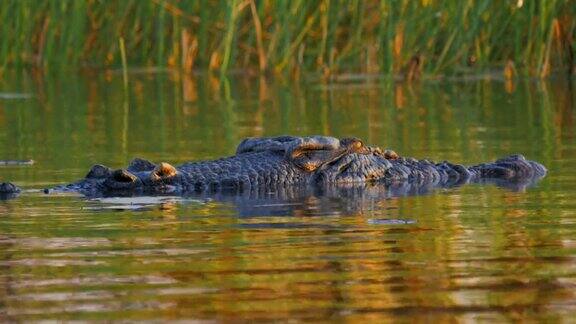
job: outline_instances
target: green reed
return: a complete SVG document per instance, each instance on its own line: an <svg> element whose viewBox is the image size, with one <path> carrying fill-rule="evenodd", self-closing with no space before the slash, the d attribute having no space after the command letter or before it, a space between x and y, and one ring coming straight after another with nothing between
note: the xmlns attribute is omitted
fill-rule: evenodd
<svg viewBox="0 0 576 324"><path fill-rule="evenodd" d="M0 70L9 67L36 67L58 70L70 67L121 67L121 58L118 39L124 39L128 66L174 67L186 70L205 69L225 73L232 71L272 72L284 74L317 73L327 76L345 73L383 73L388 75L431 76L477 73L502 70L509 77L516 73L544 77L559 71L575 73L576 39L576 6L572 0L517 0L503 1L481 0L445 1L435 0L350 0L326 0L316 1L294 0L204 0L194 1L172 0L3 0L0 5Z"/></svg>

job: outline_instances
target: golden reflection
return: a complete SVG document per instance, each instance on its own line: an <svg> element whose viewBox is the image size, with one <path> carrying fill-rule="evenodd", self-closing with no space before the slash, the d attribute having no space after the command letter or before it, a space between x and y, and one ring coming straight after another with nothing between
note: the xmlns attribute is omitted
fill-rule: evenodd
<svg viewBox="0 0 576 324"><path fill-rule="evenodd" d="M506 63L506 64L503 71L503 75L506 80L511 80L516 77L517 74L515 65L514 61L510 60L509 59Z"/></svg>
<svg viewBox="0 0 576 324"><path fill-rule="evenodd" d="M268 82L267 78L264 76L262 74L259 78L258 85L258 97L260 102L269 101L271 98Z"/></svg>
<svg viewBox="0 0 576 324"><path fill-rule="evenodd" d="M198 99L196 80L192 75L188 73L184 73L183 75L182 82L182 90L184 103L196 102Z"/></svg>
<svg viewBox="0 0 576 324"><path fill-rule="evenodd" d="M395 97L394 95L395 101L395 107L400 109L404 108L406 99L405 100L404 91L404 85L400 84L397 84L394 89L395 89Z"/></svg>
<svg viewBox="0 0 576 324"><path fill-rule="evenodd" d="M511 79L506 78L504 82L504 88L507 93L510 94L514 92L516 88L516 85L514 79L510 78Z"/></svg>
<svg viewBox="0 0 576 324"><path fill-rule="evenodd" d="M212 73L208 75L208 82L212 96L212 100L216 101L220 101L223 94L221 92L221 87L222 83L220 79L214 74L213 75Z"/></svg>
<svg viewBox="0 0 576 324"><path fill-rule="evenodd" d="M46 87L45 82L45 73L43 69L32 69L31 72L32 79L34 80L35 88L35 94L38 100L38 101L43 103L47 101Z"/></svg>
<svg viewBox="0 0 576 324"><path fill-rule="evenodd" d="M178 212L177 214L178 208L178 204L174 202L164 202L166 203L161 203L159 206L159 210L161 210L162 215L164 218L174 220L178 218Z"/></svg>
<svg viewBox="0 0 576 324"><path fill-rule="evenodd" d="M88 96L87 105L88 112L87 117L87 125L90 131L96 131L97 127L98 127L96 119L99 100L98 96L99 96L98 86L97 82L93 80L89 80L87 87L88 89L87 98Z"/></svg>
<svg viewBox="0 0 576 324"><path fill-rule="evenodd" d="M132 80L131 82L131 86L132 90L131 93L135 98L135 99L140 105L145 100L146 94L144 88L144 82L141 81L143 80Z"/></svg>

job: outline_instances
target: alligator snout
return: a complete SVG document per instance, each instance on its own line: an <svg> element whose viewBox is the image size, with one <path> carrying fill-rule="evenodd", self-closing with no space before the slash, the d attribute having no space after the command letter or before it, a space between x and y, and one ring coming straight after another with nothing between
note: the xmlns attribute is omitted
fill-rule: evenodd
<svg viewBox="0 0 576 324"><path fill-rule="evenodd" d="M144 167L137 168L133 164L127 169L120 169L112 171L106 167L98 165L94 166L87 176L87 179L105 179L101 184L105 189L115 192L124 191L128 193L136 191L151 192L157 193L160 192L174 192L180 187L182 176L175 167L167 163L163 162L155 166L151 164ZM151 165L154 169L149 169Z"/></svg>

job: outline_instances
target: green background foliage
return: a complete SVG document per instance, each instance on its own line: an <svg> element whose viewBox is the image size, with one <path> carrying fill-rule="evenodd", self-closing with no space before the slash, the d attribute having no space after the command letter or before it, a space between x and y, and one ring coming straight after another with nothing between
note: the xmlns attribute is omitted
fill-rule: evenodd
<svg viewBox="0 0 576 324"><path fill-rule="evenodd" d="M544 77L554 72L574 73L576 21L576 6L573 0L525 0L503 1L477 0L450 1L428 0L384 0L380 1L340 0L307 1L299 0L258 1L254 0L207 0L189 1L167 0L129 0L121 1L99 0L3 0L0 6L0 68L29 66L60 70L69 67L117 67L121 65L120 39L124 39L129 67L176 67L187 71L206 69L226 73L233 71L252 72L271 72L294 75L313 72L324 76L346 73L382 73L393 75L416 73L431 76L463 74L503 70L506 76L521 74Z"/></svg>

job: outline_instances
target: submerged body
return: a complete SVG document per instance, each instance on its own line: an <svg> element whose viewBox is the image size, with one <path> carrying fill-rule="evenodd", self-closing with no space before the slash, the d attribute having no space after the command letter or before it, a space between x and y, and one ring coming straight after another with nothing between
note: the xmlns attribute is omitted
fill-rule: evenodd
<svg viewBox="0 0 576 324"><path fill-rule="evenodd" d="M358 138L339 139L323 136L301 137L281 136L270 138L247 138L239 145L235 156L209 161L187 163L174 167L167 163L156 164L142 159L134 159L126 169L113 170L101 165L94 165L85 178L77 182L51 189L58 191L75 191L90 197L99 196L147 195L168 194L192 194L226 192L253 192L267 193L290 187L322 188L332 186L379 184L393 188L410 188L417 191L422 188L447 187L473 182L499 182L505 186L511 186L528 184L546 175L546 168L537 162L526 160L522 155L514 155L492 162L467 167L447 162L435 163L431 161L400 157L394 152L364 145Z"/></svg>

